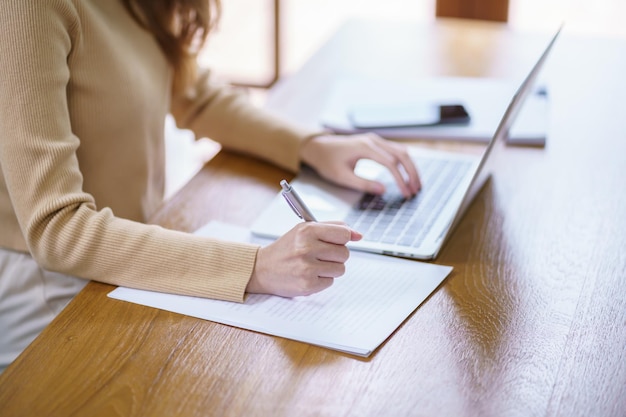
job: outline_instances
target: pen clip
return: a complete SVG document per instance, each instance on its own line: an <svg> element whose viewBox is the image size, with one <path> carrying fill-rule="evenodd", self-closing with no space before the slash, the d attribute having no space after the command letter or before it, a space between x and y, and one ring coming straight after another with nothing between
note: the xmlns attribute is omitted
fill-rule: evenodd
<svg viewBox="0 0 626 417"><path fill-rule="evenodd" d="M303 217L296 207L293 203L288 196L286 191L282 191L282 194L284 198L288 204L297 216L301 219L303 219Z"/></svg>

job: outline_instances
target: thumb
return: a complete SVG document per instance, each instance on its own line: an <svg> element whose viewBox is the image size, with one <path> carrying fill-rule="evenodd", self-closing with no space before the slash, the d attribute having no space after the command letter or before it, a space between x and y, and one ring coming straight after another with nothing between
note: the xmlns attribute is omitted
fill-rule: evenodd
<svg viewBox="0 0 626 417"><path fill-rule="evenodd" d="M350 171L345 177L339 177L331 178L330 180L335 182L346 187L356 190L379 195L385 193L385 186L381 183L377 181L367 179L357 176L354 172Z"/></svg>

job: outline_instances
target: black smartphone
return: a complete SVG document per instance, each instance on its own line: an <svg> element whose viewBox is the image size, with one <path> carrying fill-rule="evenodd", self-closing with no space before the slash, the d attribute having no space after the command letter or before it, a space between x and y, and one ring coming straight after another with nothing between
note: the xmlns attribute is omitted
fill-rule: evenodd
<svg viewBox="0 0 626 417"><path fill-rule="evenodd" d="M376 106L366 106L354 107L348 112L348 116L353 126L358 129L370 129L432 126L454 124L467 124L470 120L470 116L465 107L461 104L409 103L411 104Z"/></svg>

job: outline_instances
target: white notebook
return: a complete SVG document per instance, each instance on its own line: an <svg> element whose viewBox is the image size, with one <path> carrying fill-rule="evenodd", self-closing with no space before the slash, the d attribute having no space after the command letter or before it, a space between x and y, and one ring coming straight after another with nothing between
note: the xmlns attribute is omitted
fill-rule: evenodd
<svg viewBox="0 0 626 417"><path fill-rule="evenodd" d="M511 81L491 78L459 77L431 77L413 80L394 80L374 78L353 77L351 78L338 78L331 84L330 91L319 118L320 123L325 127L338 133L347 134L364 131L354 127L349 116L351 109L364 106L395 107L418 102L458 103L464 105L470 116L470 124L387 128L368 129L388 139L457 140L464 141L487 142L492 138L498 124L519 84ZM541 146L545 145L548 130L549 110L549 100L545 87L539 87L527 99L509 133L507 141L511 145Z"/></svg>
<svg viewBox="0 0 626 417"><path fill-rule="evenodd" d="M354 251L346 265L346 275L336 279L331 287L319 293L305 297L287 298L265 295L248 295L244 303L237 303L124 288L120 287L109 293L109 297L191 316L258 332L304 342L364 357L368 356L393 333L400 324L438 287L451 271L451 267ZM256 241L262 245L272 241L253 238L248 230L221 223L209 223L195 233L201 235L240 241Z"/></svg>

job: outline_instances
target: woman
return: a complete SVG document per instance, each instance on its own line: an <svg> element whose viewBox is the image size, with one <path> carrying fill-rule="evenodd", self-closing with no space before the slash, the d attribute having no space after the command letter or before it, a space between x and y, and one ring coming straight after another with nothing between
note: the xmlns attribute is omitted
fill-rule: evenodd
<svg viewBox="0 0 626 417"><path fill-rule="evenodd" d="M243 302L245 292L267 293L285 296L307 295L322 290L343 273L348 254L346 243L361 236L341 223L300 224L268 247L214 240L144 224L162 201L164 180L164 118L170 112L180 128L191 129L197 137L211 137L225 148L250 154L295 172L303 162L336 183L362 190L381 193L383 185L354 176L353 169L358 159L371 158L388 167L407 196L417 193L420 179L404 148L372 136L340 137L302 130L277 119L252 106L233 90L210 82L206 72L196 71L195 54L217 19L220 6L215 0L4 0L0 12L0 98L0 294L0 368L11 362L89 280L130 287Z"/></svg>

